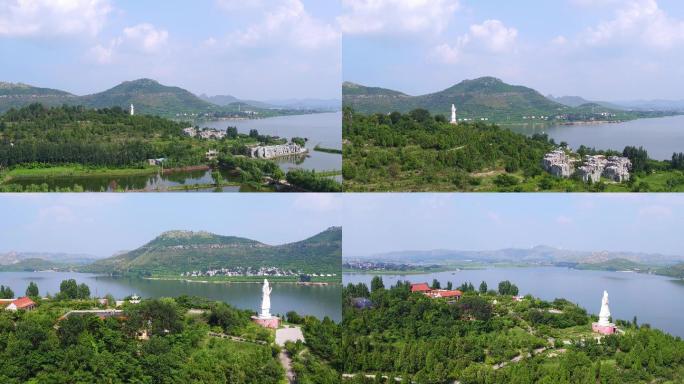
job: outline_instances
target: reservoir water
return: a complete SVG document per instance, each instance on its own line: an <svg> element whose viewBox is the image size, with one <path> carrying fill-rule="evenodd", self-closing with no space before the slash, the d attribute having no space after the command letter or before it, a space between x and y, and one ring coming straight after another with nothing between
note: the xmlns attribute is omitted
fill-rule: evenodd
<svg viewBox="0 0 684 384"><path fill-rule="evenodd" d="M203 122L200 126L224 130L230 126L236 127L240 133L248 134L252 129L256 129L259 133L288 138L301 137L309 139L306 146L309 150L308 156L276 159L284 171L293 168L313 169L319 171L341 170L342 162L342 155L313 151L316 145L327 148L342 149L341 134L341 112L325 113L277 117L263 119L241 120L222 120Z"/></svg>
<svg viewBox="0 0 684 384"><path fill-rule="evenodd" d="M649 152L649 157L659 160L671 159L673 153L684 152L684 115L658 118L642 119L619 123L584 124L574 125L535 125L511 126L510 129L516 132L531 135L537 133L546 133L558 143L564 141L568 143L572 149L576 149L581 145L603 150L610 149L621 151L627 146L642 146Z"/></svg>
<svg viewBox="0 0 684 384"><path fill-rule="evenodd" d="M274 160L285 172L292 168L313 169L319 171L340 171L342 166L342 155L313 151L316 145L328 148L341 149L341 112L288 116L250 120L221 120L204 122L200 125L224 130L229 126L236 126L241 133L248 133L252 129L257 129L259 133L287 137L304 137L310 139L307 143L310 152L306 155L279 158ZM62 177L37 177L14 179L11 183L25 186L47 184L50 190L81 185L87 192L114 191L118 188L130 190L162 191L170 187L201 185L213 183L211 171L199 170L159 174L128 176L105 176L101 175L77 177L70 176ZM224 187L223 192L241 192L250 191L249 186ZM226 172L222 172L224 180L230 180L231 176ZM341 182L341 176L335 178Z"/></svg>
<svg viewBox="0 0 684 384"><path fill-rule="evenodd" d="M30 281L34 281L38 285L41 295L58 293L61 280L74 278L78 283L87 283L93 296L104 296L111 293L118 300L134 293L144 298L173 297L184 295L204 297L212 300L223 301L238 308L258 311L261 301L261 284L253 283L207 283L165 280L154 280L131 278L115 278L83 273L55 272L0 272L0 284L11 287L17 297L23 295ZM273 289L271 296L272 313L283 315L287 312L293 310L302 315L311 315L321 318L327 316L336 321L341 321L341 289L340 285L316 286L307 286L290 283L272 283Z"/></svg>
<svg viewBox="0 0 684 384"><path fill-rule="evenodd" d="M449 280L456 286L469 281L477 288L481 281L486 281L489 289L496 289L500 281L509 280L518 286L521 295L530 294L548 301L557 298L564 298L585 308L589 313L598 314L600 309L602 293L607 290L610 297L610 308L614 319L631 320L636 315L640 324L647 323L654 327L676 336L684 337L684 281L660 276L634 273L579 270L555 267L537 267L533 268L499 268L453 271L424 274L402 275L381 275L386 286L394 285L399 280L407 280L413 283L426 282L430 284L436 278L444 287ZM344 273L343 284L363 282L369 285L374 274Z"/></svg>

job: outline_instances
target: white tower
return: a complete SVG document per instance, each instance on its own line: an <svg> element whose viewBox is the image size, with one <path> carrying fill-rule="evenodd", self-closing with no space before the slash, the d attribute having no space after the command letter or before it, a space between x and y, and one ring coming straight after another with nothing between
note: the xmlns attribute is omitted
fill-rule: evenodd
<svg viewBox="0 0 684 384"><path fill-rule="evenodd" d="M599 315L599 320L598 324L601 326L609 326L611 325L610 320L611 312L610 314L609 303L608 295L607 291L604 291L602 301L602 303Z"/></svg>
<svg viewBox="0 0 684 384"><path fill-rule="evenodd" d="M135 112L134 106L132 103L130 106L130 115L133 116L134 116Z"/></svg>
<svg viewBox="0 0 684 384"><path fill-rule="evenodd" d="M272 317L270 313L270 306L271 308L270 300L270 296L272 289L268 283L267 279L264 279L264 283L262 287L262 297L261 312L259 315L259 319L269 319Z"/></svg>
<svg viewBox="0 0 684 384"><path fill-rule="evenodd" d="M456 117L456 108L454 104L452 104L451 111L451 119L450 123L454 125L457 125L458 123Z"/></svg>

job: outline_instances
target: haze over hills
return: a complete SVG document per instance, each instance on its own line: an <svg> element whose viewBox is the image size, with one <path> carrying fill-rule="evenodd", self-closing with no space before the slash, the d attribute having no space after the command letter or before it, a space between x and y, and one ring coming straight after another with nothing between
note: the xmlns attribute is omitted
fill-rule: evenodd
<svg viewBox="0 0 684 384"><path fill-rule="evenodd" d="M237 267L276 267L308 273L339 273L341 269L341 250L342 228L333 227L302 241L280 245L268 245L255 240L231 236L224 236L206 232L176 231L165 232L151 241L135 250L97 261L82 268L82 272L110 273L121 274L131 273L140 274L175 274L196 270Z"/></svg>
<svg viewBox="0 0 684 384"><path fill-rule="evenodd" d="M466 80L441 91L424 95L413 96L394 90L383 88L366 86L349 82L343 83L343 104L363 114L398 112L406 113L418 108L428 109L432 114L439 114L449 117L452 103L456 105L458 117L478 120L484 118L500 123L520 121L534 116L536 120L541 117L552 118L558 115L570 120L582 120L606 114L615 119L627 119L639 117L636 113L623 110L627 108L604 102L592 102L579 97L565 97L557 99L551 99L528 87L508 84L494 77L482 77L472 80Z"/></svg>
<svg viewBox="0 0 684 384"><path fill-rule="evenodd" d="M220 95L210 96L203 94L199 97L206 101L219 105L224 106L232 103L241 102L253 107L273 109L311 110L326 111L339 111L341 108L341 100L337 99L278 99L261 101L253 100L242 100L230 95Z"/></svg>
<svg viewBox="0 0 684 384"><path fill-rule="evenodd" d="M0 83L0 114L11 108L17 108L34 103L41 103L47 106L74 105L82 105L89 108L104 108L121 107L127 111L133 103L137 114L147 114L168 117L195 115L219 115L229 113L244 112L246 107L252 112L256 112L261 116L269 116L281 114L295 114L303 108L291 108L254 101L243 101L231 96L199 97L188 91L179 87L163 85L152 79L140 79L132 81L126 81L102 92L83 96L78 96L64 91L37 87L20 83ZM313 112L311 109L304 112Z"/></svg>
<svg viewBox="0 0 684 384"><path fill-rule="evenodd" d="M567 96L555 97L552 95L548 95L547 98L553 101L573 108L583 106L581 105L594 104L599 105L603 107L618 110L627 110L631 108L623 106L617 104L603 101L590 101L583 98L579 96Z"/></svg>
<svg viewBox="0 0 684 384"><path fill-rule="evenodd" d="M18 252L10 251L12 252L0 253L0 265L10 265L19 263L26 260L35 259L39 259L55 263L74 264L86 264L95 261L99 257L87 254L53 253L45 252Z"/></svg>
<svg viewBox="0 0 684 384"><path fill-rule="evenodd" d="M447 250L406 251L377 254L368 256L344 257L345 260L359 259L363 260L415 264L442 264L471 262L488 264L503 263L555 265L556 264L587 265L611 262L632 263L641 265L662 266L671 265L684 262L684 256L665 255L656 253L601 251L590 252L560 249L547 246L537 246L529 249L513 248L494 250L477 251Z"/></svg>

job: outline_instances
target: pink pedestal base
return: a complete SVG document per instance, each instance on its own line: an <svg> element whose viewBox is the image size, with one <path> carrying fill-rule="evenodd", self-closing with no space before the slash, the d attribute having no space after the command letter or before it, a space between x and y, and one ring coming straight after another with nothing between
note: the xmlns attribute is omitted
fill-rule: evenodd
<svg viewBox="0 0 684 384"><path fill-rule="evenodd" d="M615 325L611 324L607 326L603 325L599 325L598 323L592 323L592 330L595 332L605 335L610 335L615 333L617 329Z"/></svg>
<svg viewBox="0 0 684 384"><path fill-rule="evenodd" d="M279 326L280 322L280 318L276 317L275 316L267 319L261 318L257 316L252 316L251 318L253 322L264 327L273 329L277 329Z"/></svg>

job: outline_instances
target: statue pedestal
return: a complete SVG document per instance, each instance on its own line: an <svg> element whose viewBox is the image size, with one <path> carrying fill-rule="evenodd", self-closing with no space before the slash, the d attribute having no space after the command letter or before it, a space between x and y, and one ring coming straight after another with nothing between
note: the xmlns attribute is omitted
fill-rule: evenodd
<svg viewBox="0 0 684 384"><path fill-rule="evenodd" d="M615 324L609 323L608 325L604 325L597 322L593 322L595 323L592 323L592 328L593 332L594 332L605 335L610 335L616 333L617 328Z"/></svg>
<svg viewBox="0 0 684 384"><path fill-rule="evenodd" d="M280 321L281 319L277 317L273 316L266 318L258 316L252 316L251 318L253 322L266 328L276 329L279 327Z"/></svg>

